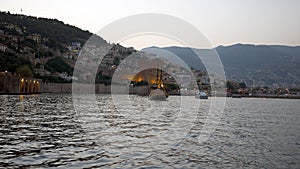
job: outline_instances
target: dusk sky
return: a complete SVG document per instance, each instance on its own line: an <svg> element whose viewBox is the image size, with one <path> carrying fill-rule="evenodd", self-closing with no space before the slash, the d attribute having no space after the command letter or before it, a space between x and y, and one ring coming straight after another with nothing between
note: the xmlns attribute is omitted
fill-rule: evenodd
<svg viewBox="0 0 300 169"><path fill-rule="evenodd" d="M20 13L40 17L55 18L64 22L95 33L102 28L110 23L127 16L144 13L158 13L171 15L182 19L190 23L196 27L206 36L213 46L224 45L229 45L237 43L266 44L278 44L285 45L300 46L300 21L298 17L300 16L300 0L209 0L204 1L200 0L191 0L187 1L179 0L113 0L110 1L98 0L81 1L77 0L68 1L56 0L47 1L35 0L14 0L6 1L2 0L0 11L9 11L12 13ZM133 46L138 49L147 46L147 44L143 44L142 40L130 39L122 45L129 46ZM164 46L176 45L177 44L162 38L153 45Z"/></svg>

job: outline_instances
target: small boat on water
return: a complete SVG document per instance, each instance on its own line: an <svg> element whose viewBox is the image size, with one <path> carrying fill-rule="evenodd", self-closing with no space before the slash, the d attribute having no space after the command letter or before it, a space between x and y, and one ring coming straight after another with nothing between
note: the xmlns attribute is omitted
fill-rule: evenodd
<svg viewBox="0 0 300 169"><path fill-rule="evenodd" d="M196 91L195 96L196 99L208 99L208 94L207 96L206 92L202 91Z"/></svg>
<svg viewBox="0 0 300 169"><path fill-rule="evenodd" d="M230 97L235 98L242 98L242 95L240 94L232 94L232 96Z"/></svg>
<svg viewBox="0 0 300 169"><path fill-rule="evenodd" d="M160 101L166 100L168 96L167 95L164 90L160 89L154 89L150 91L149 98L151 100L162 100Z"/></svg>
<svg viewBox="0 0 300 169"><path fill-rule="evenodd" d="M158 75L158 69L157 71L156 80L154 84L152 86L150 90L149 97L150 100L158 100L162 101L167 99L169 95L168 94L162 80L162 71L161 69L160 78Z"/></svg>

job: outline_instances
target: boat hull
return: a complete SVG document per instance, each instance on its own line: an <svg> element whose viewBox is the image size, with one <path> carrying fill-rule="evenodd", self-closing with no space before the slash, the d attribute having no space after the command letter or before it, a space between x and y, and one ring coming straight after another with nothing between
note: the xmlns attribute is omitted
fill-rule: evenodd
<svg viewBox="0 0 300 169"><path fill-rule="evenodd" d="M198 99L208 99L208 96L204 96L196 95L195 98Z"/></svg>
<svg viewBox="0 0 300 169"><path fill-rule="evenodd" d="M196 92L195 98L198 99L208 99L208 95L204 92L203 92L199 91L201 92Z"/></svg>
<svg viewBox="0 0 300 169"><path fill-rule="evenodd" d="M154 89L156 90L151 90L150 94L149 95L149 99L152 100L166 100L167 98L167 97L164 91L160 89Z"/></svg>

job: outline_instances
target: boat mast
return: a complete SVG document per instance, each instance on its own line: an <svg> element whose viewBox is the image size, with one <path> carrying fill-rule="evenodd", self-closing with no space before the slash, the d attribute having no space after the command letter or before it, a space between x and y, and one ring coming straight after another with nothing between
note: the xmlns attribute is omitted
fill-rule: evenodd
<svg viewBox="0 0 300 169"><path fill-rule="evenodd" d="M162 75L163 71L162 73L162 68L161 66L160 77L160 85L162 85Z"/></svg>
<svg viewBox="0 0 300 169"><path fill-rule="evenodd" d="M159 77L158 72L158 67L156 70L156 80L157 86L159 84L158 75Z"/></svg>

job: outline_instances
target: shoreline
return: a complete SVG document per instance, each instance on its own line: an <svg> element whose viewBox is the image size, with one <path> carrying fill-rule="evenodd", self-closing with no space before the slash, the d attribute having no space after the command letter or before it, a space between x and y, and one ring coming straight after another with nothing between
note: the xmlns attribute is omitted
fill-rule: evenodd
<svg viewBox="0 0 300 169"><path fill-rule="evenodd" d="M226 96L209 96L209 98L216 97L223 97L239 99L246 98L258 98L275 99L300 99L300 95L269 95L266 94L262 95L251 95L253 96L246 95L242 95L238 97ZM72 94L72 92L43 92L41 93L5 93L0 93L0 95L14 95L18 96L23 95L31 95L54 94ZM112 93L104 92L102 93L96 93L94 94L100 95L109 95ZM113 94L118 94L122 95L124 94L135 95L139 95L135 93L115 93ZM184 95L172 94L169 96L195 96L193 95ZM94 93L75 93L78 94L92 94Z"/></svg>
<svg viewBox="0 0 300 169"><path fill-rule="evenodd" d="M243 97L248 98L267 98L282 99L300 99L300 95L255 95L253 96L242 96L243 99Z"/></svg>

